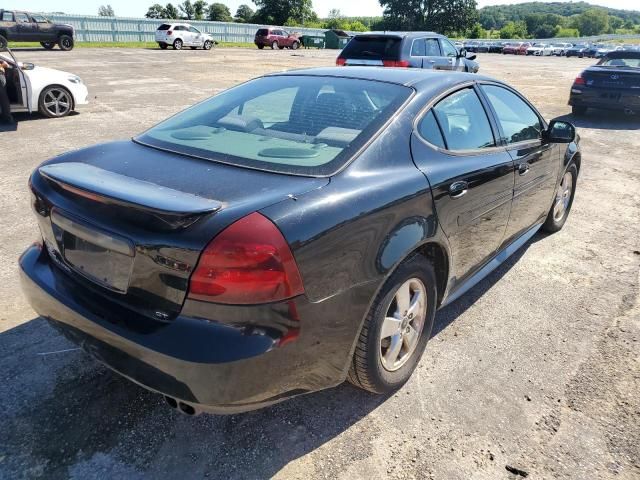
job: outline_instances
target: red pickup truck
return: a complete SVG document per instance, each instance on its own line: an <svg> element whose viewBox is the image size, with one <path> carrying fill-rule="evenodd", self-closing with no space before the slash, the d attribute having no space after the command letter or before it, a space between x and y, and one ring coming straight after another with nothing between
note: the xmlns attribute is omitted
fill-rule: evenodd
<svg viewBox="0 0 640 480"><path fill-rule="evenodd" d="M254 38L254 42L259 49L263 49L266 45L274 49L279 49L290 48L294 50L299 49L300 43L299 34L293 33L291 34L279 28L261 28L257 30Z"/></svg>

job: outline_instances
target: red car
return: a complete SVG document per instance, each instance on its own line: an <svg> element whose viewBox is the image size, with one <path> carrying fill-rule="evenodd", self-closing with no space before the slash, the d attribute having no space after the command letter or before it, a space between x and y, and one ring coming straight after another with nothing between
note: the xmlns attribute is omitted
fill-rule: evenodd
<svg viewBox="0 0 640 480"><path fill-rule="evenodd" d="M300 40L298 34L291 34L279 28L261 28L257 30L254 38L254 42L259 49L263 49L266 45L274 49L279 49L290 48L294 50L300 47Z"/></svg>
<svg viewBox="0 0 640 480"><path fill-rule="evenodd" d="M530 45L529 43L521 42L514 42L510 43L506 43L502 50L503 54L526 54L526 50ZM522 50L524 47L524 53Z"/></svg>
<svg viewBox="0 0 640 480"><path fill-rule="evenodd" d="M527 55L527 49L532 46L532 43L528 42L524 42L526 43L522 43L518 48L516 52L517 55Z"/></svg>

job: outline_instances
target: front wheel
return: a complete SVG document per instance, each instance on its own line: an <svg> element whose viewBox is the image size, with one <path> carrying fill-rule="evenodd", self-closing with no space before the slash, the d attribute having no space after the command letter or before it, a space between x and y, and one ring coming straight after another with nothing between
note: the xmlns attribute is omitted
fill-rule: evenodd
<svg viewBox="0 0 640 480"><path fill-rule="evenodd" d="M211 50L213 43L210 41L208 40L204 42L203 47L204 50Z"/></svg>
<svg viewBox="0 0 640 480"><path fill-rule="evenodd" d="M274 50L278 48L278 44L277 41L275 41L271 43L271 49Z"/></svg>
<svg viewBox="0 0 640 480"><path fill-rule="evenodd" d="M387 281L378 294L365 321L358 339L348 376L348 380L355 385L371 392L380 394L390 392L402 386L409 378L416 367L429 339L434 322L436 302L436 280L434 270L430 262L421 256L416 255L403 262Z"/></svg>
<svg viewBox="0 0 640 480"><path fill-rule="evenodd" d="M257 48L261 50L264 49L264 45L260 44L259 45L258 43Z"/></svg>
<svg viewBox="0 0 640 480"><path fill-rule="evenodd" d="M54 42L41 42L41 46L47 50L51 50L55 47L56 43Z"/></svg>
<svg viewBox="0 0 640 480"><path fill-rule="evenodd" d="M67 35L63 35L59 37L58 44L61 50L65 51L69 51L73 49L74 45L74 41L72 37Z"/></svg>
<svg viewBox="0 0 640 480"><path fill-rule="evenodd" d="M44 89L41 94L39 100L39 110L41 114L49 118L59 118L67 116L73 109L73 99L71 93L63 87L57 86L51 86Z"/></svg>
<svg viewBox="0 0 640 480"><path fill-rule="evenodd" d="M543 230L549 233L554 233L562 229L567 219L571 209L575 194L577 183L577 168L575 164L571 163L565 172L557 191L553 204L543 225Z"/></svg>
<svg viewBox="0 0 640 480"><path fill-rule="evenodd" d="M296 41L294 42L293 43L291 47L293 50L297 50L299 48L300 44L300 43Z"/></svg>
<svg viewBox="0 0 640 480"><path fill-rule="evenodd" d="M178 39L176 39L173 44L173 49L176 50L180 50L183 48L183 44L182 40Z"/></svg>

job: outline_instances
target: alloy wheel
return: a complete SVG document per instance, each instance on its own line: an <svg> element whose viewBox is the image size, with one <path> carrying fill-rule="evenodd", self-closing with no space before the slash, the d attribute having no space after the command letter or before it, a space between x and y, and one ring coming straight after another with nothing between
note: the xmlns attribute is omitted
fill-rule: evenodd
<svg viewBox="0 0 640 480"><path fill-rule="evenodd" d="M67 91L59 88L50 88L45 94L43 103L44 107L51 116L56 117L61 117L66 115L71 110L72 102L70 95Z"/></svg>
<svg viewBox="0 0 640 480"><path fill-rule="evenodd" d="M571 172L567 171L564 175L557 193L554 205L553 214L554 221L558 222L563 218L566 213L570 203L573 187L573 176Z"/></svg>
<svg viewBox="0 0 640 480"><path fill-rule="evenodd" d="M405 365L416 349L424 326L427 309L427 296L426 289L422 281L417 278L411 278L402 284L396 292L387 310L381 329L379 354L382 365L387 371L395 371Z"/></svg>

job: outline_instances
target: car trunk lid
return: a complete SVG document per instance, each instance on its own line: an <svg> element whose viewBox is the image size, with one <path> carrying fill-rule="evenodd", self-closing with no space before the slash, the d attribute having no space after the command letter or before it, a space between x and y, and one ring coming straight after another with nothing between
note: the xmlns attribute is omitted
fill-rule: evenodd
<svg viewBox="0 0 640 480"><path fill-rule="evenodd" d="M640 70L621 67L593 67L584 71L583 76L587 86L621 89L633 88L634 89L640 89Z"/></svg>
<svg viewBox="0 0 640 480"><path fill-rule="evenodd" d="M54 263L69 275L81 281L81 285L139 312L161 320L171 320L179 313L188 288L188 281L202 251L214 236L235 221L250 213L325 185L328 179L283 175L221 164L160 151L130 142L117 142L71 153L44 163L30 178L33 204L47 249Z"/></svg>

